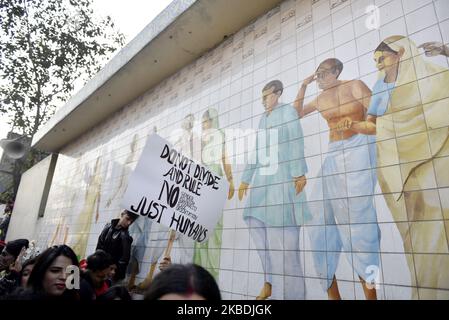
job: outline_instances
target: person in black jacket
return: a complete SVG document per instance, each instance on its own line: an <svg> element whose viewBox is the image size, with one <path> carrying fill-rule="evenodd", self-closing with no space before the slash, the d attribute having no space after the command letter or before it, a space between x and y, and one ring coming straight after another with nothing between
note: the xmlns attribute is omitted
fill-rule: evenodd
<svg viewBox="0 0 449 320"><path fill-rule="evenodd" d="M130 258L131 245L133 240L128 231L129 226L137 219L138 215L125 210L121 214L120 219L114 219L105 226L99 237L96 250L103 250L111 255L113 262L117 266L117 270L114 280L117 282L125 278L127 268Z"/></svg>

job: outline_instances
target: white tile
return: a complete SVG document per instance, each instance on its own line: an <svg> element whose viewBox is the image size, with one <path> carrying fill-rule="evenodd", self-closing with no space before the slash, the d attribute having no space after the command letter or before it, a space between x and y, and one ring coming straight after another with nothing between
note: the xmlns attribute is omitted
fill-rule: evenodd
<svg viewBox="0 0 449 320"><path fill-rule="evenodd" d="M223 247L220 251L220 270L232 270L234 265L234 250L232 249L223 249Z"/></svg>
<svg viewBox="0 0 449 320"><path fill-rule="evenodd" d="M315 6L314 4L312 9L313 17L313 22L316 23L330 15L331 12L330 9L329 1L327 0L321 0L323 1L319 1Z"/></svg>
<svg viewBox="0 0 449 320"><path fill-rule="evenodd" d="M435 0L434 2L435 8L438 18L439 21L443 21L449 18L449 1L445 0Z"/></svg>
<svg viewBox="0 0 449 320"><path fill-rule="evenodd" d="M377 76L378 71L374 60L374 56L372 52L370 52L358 58L359 64L359 69L361 76L365 76L366 75L375 73Z"/></svg>
<svg viewBox="0 0 449 320"><path fill-rule="evenodd" d="M407 14L418 9L419 8L424 6L427 4L432 2L432 0L402 0L403 10L404 8L404 13Z"/></svg>
<svg viewBox="0 0 449 320"><path fill-rule="evenodd" d="M354 40L335 48L335 56L339 59L344 63L355 59L357 58L357 54L356 43Z"/></svg>
<svg viewBox="0 0 449 320"><path fill-rule="evenodd" d="M357 289L357 284L356 284L353 282L343 281L339 281L338 284L340 294L343 300L354 300L357 298L355 294L355 292ZM361 286L359 284L359 286L361 290Z"/></svg>
<svg viewBox="0 0 449 320"><path fill-rule="evenodd" d="M447 20L443 22L439 23L440 29L444 43L447 44L449 43L449 20Z"/></svg>
<svg viewBox="0 0 449 320"><path fill-rule="evenodd" d="M270 79L276 77L280 72L280 60L277 60L267 65L267 78Z"/></svg>
<svg viewBox="0 0 449 320"><path fill-rule="evenodd" d="M286 86L284 89L283 95L282 98L282 102L287 103L293 104L293 103L295 100L297 94L298 88L297 82L293 83L290 83L288 87ZM286 82L284 80L284 74L283 77L282 77L284 85L286 85Z"/></svg>
<svg viewBox="0 0 449 320"><path fill-rule="evenodd" d="M233 269L237 271L242 271L246 272L248 271L249 259L249 250L234 250L233 265Z"/></svg>
<svg viewBox="0 0 449 320"><path fill-rule="evenodd" d="M340 28L335 30L333 33L334 40L334 44L336 47L346 43L354 39L355 35L354 32L354 28L352 23L350 23Z"/></svg>
<svg viewBox="0 0 449 320"><path fill-rule="evenodd" d="M296 43L296 36L293 36L286 40L283 40L281 44L281 54L282 56L290 53L293 51L296 51L297 44Z"/></svg>
<svg viewBox="0 0 449 320"><path fill-rule="evenodd" d="M245 249L249 247L249 234L248 229L236 229L234 235L234 248L237 249Z"/></svg>
<svg viewBox="0 0 449 320"><path fill-rule="evenodd" d="M304 46L305 45L311 42L313 42L314 38L313 28L311 27L307 27L309 28L300 31L299 34L298 39L299 37L298 43L298 47Z"/></svg>
<svg viewBox="0 0 449 320"><path fill-rule="evenodd" d="M256 84L267 81L266 80L266 68L265 66L255 70L253 75L254 83Z"/></svg>
<svg viewBox="0 0 449 320"><path fill-rule="evenodd" d="M351 2L352 12L354 16L354 18L358 18L366 15L366 11L368 7L370 7L374 5L374 0L352 0Z"/></svg>
<svg viewBox="0 0 449 320"><path fill-rule="evenodd" d="M289 18L291 19L283 24L282 23L281 34L281 38L283 39L287 39L294 35L295 35L296 30L296 26L294 16L293 18Z"/></svg>
<svg viewBox="0 0 449 320"><path fill-rule="evenodd" d="M248 292L248 273L246 272L240 272L234 271L233 273L232 286L232 291L233 293L246 295Z"/></svg>
<svg viewBox="0 0 449 320"><path fill-rule="evenodd" d="M387 284L410 286L411 284L411 274L408 267L407 262L407 254L394 254L382 253L381 257L383 268L384 281L386 285Z"/></svg>
<svg viewBox="0 0 449 320"><path fill-rule="evenodd" d="M385 295L385 299L388 300L410 300L412 297L411 292L411 288L409 287L404 286L400 286L384 285Z"/></svg>
<svg viewBox="0 0 449 320"><path fill-rule="evenodd" d="M290 69L285 71L281 74L281 78L283 82L286 89L288 89L288 87L292 85L296 85L298 81L298 75L297 68L295 65L294 67ZM284 90L284 98L286 98L286 94L289 92L286 90ZM294 96L293 98L292 100L286 100L289 101L293 101L294 99ZM296 93L293 95L296 96Z"/></svg>
<svg viewBox="0 0 449 320"><path fill-rule="evenodd" d="M375 5L378 6L382 6L389 2L390 1L392 0L375 0Z"/></svg>
<svg viewBox="0 0 449 320"><path fill-rule="evenodd" d="M327 300L328 298L327 294L322 288L321 283L319 279L307 278L305 279L306 285L306 299L309 300Z"/></svg>
<svg viewBox="0 0 449 320"><path fill-rule="evenodd" d="M406 35L407 33L407 29L406 25L405 18L401 17L389 23L382 26L381 25L380 32L380 39L384 39L392 35Z"/></svg>
<svg viewBox="0 0 449 320"><path fill-rule="evenodd" d="M369 52L373 52L380 42L379 32L375 30L364 35L357 39L357 46L358 54L361 55L365 54Z"/></svg>
<svg viewBox="0 0 449 320"><path fill-rule="evenodd" d="M333 45L332 34L330 33L320 38L315 40L315 51L316 55L319 55L323 53L332 49L333 47Z"/></svg>
<svg viewBox="0 0 449 320"><path fill-rule="evenodd" d="M349 80L358 79L360 75L359 70L358 64L357 60L353 60L349 61L344 64L344 68L341 74L340 79L345 80L343 79Z"/></svg>
<svg viewBox="0 0 449 320"><path fill-rule="evenodd" d="M321 37L331 32L332 30L332 21L330 16L314 24L313 28L314 30L314 38L316 39Z"/></svg>
<svg viewBox="0 0 449 320"><path fill-rule="evenodd" d="M406 21L409 34L412 34L419 31L424 29L432 25L437 23L437 20L433 3L417 10L406 16Z"/></svg>
<svg viewBox="0 0 449 320"><path fill-rule="evenodd" d="M366 17L362 16L364 17L360 17L354 20L354 25L355 35L357 38L369 32L370 30L367 26L366 20L367 21Z"/></svg>
<svg viewBox="0 0 449 320"><path fill-rule="evenodd" d="M297 55L298 63L300 64L304 62L308 61L314 58L315 54L314 43L312 42L298 48Z"/></svg>
<svg viewBox="0 0 449 320"><path fill-rule="evenodd" d="M232 291L233 277L233 273L232 271L224 270L220 270L219 275L219 284L220 289L226 291L230 292Z"/></svg>
<svg viewBox="0 0 449 320"><path fill-rule="evenodd" d="M380 7L380 24L381 26L386 24L402 16L403 16L402 5L401 0L394 0Z"/></svg>
<svg viewBox="0 0 449 320"><path fill-rule="evenodd" d="M332 27L335 29L341 27L346 24L352 21L352 15L351 6L347 6L339 10L332 14Z"/></svg>
<svg viewBox="0 0 449 320"><path fill-rule="evenodd" d="M281 71L285 71L290 69L296 66L296 51L294 51L281 57Z"/></svg>

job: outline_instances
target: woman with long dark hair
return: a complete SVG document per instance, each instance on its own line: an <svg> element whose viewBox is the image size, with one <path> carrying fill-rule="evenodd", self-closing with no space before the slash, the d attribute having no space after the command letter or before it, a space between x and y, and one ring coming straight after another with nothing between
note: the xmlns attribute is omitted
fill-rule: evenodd
<svg viewBox="0 0 449 320"><path fill-rule="evenodd" d="M38 258L34 266L27 283L27 289L22 288L10 296L9 299L26 300L66 299L69 300L79 300L78 290L66 288L67 277L71 274L69 266L79 268L77 256L71 248L65 245L60 245L51 247L44 251Z"/></svg>

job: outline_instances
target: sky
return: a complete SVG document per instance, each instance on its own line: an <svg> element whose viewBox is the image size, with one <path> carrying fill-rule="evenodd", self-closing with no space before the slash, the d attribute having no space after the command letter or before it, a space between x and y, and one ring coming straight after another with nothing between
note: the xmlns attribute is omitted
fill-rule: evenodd
<svg viewBox="0 0 449 320"><path fill-rule="evenodd" d="M119 30L125 35L126 43L130 41L165 8L170 4L172 0L93 0L93 8L97 15L102 16L110 16ZM0 118L0 139L5 138L10 129L10 125L7 124L7 117L2 115ZM0 158L3 151L0 147Z"/></svg>

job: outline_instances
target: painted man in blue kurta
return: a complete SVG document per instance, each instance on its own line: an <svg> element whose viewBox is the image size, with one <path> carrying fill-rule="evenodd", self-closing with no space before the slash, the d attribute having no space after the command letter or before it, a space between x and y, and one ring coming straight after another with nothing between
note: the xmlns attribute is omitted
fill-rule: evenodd
<svg viewBox="0 0 449 320"><path fill-rule="evenodd" d="M306 184L307 166L304 157L304 145L302 128L296 110L289 104L280 104L279 99L283 91L283 84L278 80L268 83L263 90L263 104L265 108L265 112L260 120L256 143L256 161L247 165L242 177L242 182L239 189L239 200L243 199L250 188L250 193L244 211L244 217L261 260L265 278L265 283L257 299L265 299L271 296L281 299L305 299L304 281L300 259L299 244L299 226L310 218L306 203L306 194L302 192ZM267 159L272 161L268 163Z"/></svg>

